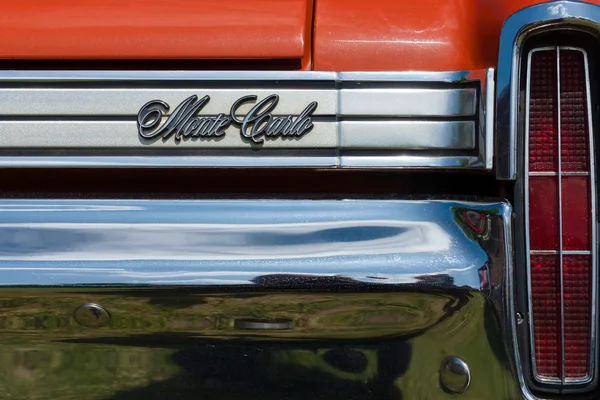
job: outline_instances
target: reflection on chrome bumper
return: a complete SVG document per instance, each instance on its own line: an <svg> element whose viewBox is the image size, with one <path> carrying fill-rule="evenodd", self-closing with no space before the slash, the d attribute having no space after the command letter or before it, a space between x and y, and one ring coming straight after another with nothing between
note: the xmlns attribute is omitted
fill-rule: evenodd
<svg viewBox="0 0 600 400"><path fill-rule="evenodd" d="M100 388L96 397L109 399L198 398L303 398L320 395L330 399L371 398L437 398L448 389L438 371L446 356L459 356L472 372L470 386L460 398L506 399L519 396L520 386L512 349L513 318L507 307L510 300L510 205L500 202L414 201L66 201L0 201L0 337L3 344L0 350L0 387L13 398L30 398L40 389L50 398L90 398L90 392ZM92 302L89 310L103 322L95 325L73 311Z"/></svg>

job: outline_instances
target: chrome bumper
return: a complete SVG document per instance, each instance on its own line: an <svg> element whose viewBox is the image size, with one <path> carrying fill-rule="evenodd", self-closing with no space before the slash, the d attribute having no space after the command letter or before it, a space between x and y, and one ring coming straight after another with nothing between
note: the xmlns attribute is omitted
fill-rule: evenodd
<svg viewBox="0 0 600 400"><path fill-rule="evenodd" d="M511 310L511 207L508 203L435 200L388 201L370 200L328 201L289 200L215 201L142 201L4 200L0 202L0 393L10 394L12 398L92 398L105 399L202 398L305 398L318 395L329 399L372 398L438 398L459 389L467 377L459 370L445 371L441 366L448 356L462 358L470 371L470 383L460 399L503 399L520 397L522 385L513 347L514 316Z"/></svg>

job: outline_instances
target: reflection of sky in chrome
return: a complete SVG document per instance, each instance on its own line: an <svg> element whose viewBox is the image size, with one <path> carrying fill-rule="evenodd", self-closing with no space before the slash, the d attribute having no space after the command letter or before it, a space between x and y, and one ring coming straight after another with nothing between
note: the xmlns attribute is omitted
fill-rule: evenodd
<svg viewBox="0 0 600 400"><path fill-rule="evenodd" d="M0 201L0 284L148 283L177 284L245 284L257 276L271 274L339 275L365 281L384 283L414 282L414 276L426 274L448 274L455 278L455 285L479 287L477 269L487 261L487 257L477 244L469 240L452 220L451 206L460 205L452 202L400 201L256 201Z"/></svg>

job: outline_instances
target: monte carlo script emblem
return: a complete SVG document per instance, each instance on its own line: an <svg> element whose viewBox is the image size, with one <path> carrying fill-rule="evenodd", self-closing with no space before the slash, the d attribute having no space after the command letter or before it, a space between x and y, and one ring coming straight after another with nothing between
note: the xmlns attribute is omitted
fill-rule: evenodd
<svg viewBox="0 0 600 400"><path fill-rule="evenodd" d="M166 140L173 136L174 140L198 138L217 138L225 135L227 128L233 125L237 127L242 137L254 143L264 143L265 138L290 137L300 137L311 131L313 127L312 116L318 106L317 102L311 102L297 115L274 116L273 113L279 101L279 95L272 94L259 101L257 95L249 95L242 97L233 103L227 114L221 113L217 115L198 115L211 99L208 95L200 98L196 95L192 95L179 104L163 123L163 116L168 113L170 106L166 102L159 100L150 101L141 108L137 116L138 131L141 138L150 140L161 137ZM239 108L246 103L254 104L245 115L240 115Z"/></svg>

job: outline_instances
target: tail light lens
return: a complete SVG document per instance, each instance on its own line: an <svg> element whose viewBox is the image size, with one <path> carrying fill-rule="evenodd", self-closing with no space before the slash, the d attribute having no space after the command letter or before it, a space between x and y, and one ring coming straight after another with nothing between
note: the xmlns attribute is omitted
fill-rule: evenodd
<svg viewBox="0 0 600 400"><path fill-rule="evenodd" d="M586 53L580 49L554 47L533 50L529 55L527 90L527 135L526 182L528 253L530 280L530 320L534 376L539 382L565 384L587 383L592 375L593 296L595 289L595 227L592 223L595 219L593 140L590 130L590 97Z"/></svg>

